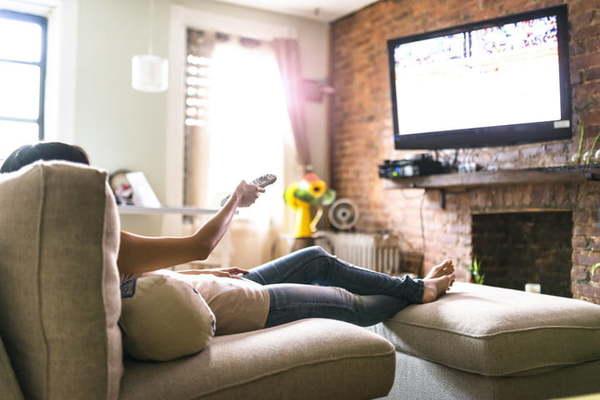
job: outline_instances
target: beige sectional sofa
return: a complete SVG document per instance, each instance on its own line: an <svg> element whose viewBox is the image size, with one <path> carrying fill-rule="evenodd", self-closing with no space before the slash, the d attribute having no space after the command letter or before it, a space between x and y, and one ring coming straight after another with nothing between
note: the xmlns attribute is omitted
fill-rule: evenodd
<svg viewBox="0 0 600 400"><path fill-rule="evenodd" d="M166 363L146 363L124 360L118 321L121 305L116 259L119 235L119 222L115 204L106 183L106 173L83 166L55 162L34 164L15 173L0 175L0 399L52 399L59 400L88 399L337 399L367 399L386 395L393 382L395 370L395 349L386 339L362 328L338 321L314 319L304 320L268 329L213 338L208 347L197 355Z"/></svg>
<svg viewBox="0 0 600 400"><path fill-rule="evenodd" d="M116 207L106 183L106 173L91 168L65 163L38 163L15 173L0 175L0 400L40 399L306 399L420 399L540 399L600 392L600 306L578 301L458 282L450 293L434 303L409 307L387 322L366 329L334 320L307 319L268 329L213 338L208 347L199 354L170 362L148 363L124 359L118 322L121 306L116 258L118 249L119 223Z"/></svg>

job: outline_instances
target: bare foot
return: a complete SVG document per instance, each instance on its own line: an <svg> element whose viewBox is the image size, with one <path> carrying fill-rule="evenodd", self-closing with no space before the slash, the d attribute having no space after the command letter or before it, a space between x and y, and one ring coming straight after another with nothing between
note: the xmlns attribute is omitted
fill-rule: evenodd
<svg viewBox="0 0 600 400"><path fill-rule="evenodd" d="M425 277L424 279L429 279L436 278L453 273L454 272L454 268L452 260L444 260L443 262L433 267Z"/></svg>
<svg viewBox="0 0 600 400"><path fill-rule="evenodd" d="M427 278L423 280L424 285L424 289L423 294L422 303L427 303L435 301L439 297L445 293L454 281L455 277L453 273L449 273L451 274L444 275L440 277L428 279Z"/></svg>

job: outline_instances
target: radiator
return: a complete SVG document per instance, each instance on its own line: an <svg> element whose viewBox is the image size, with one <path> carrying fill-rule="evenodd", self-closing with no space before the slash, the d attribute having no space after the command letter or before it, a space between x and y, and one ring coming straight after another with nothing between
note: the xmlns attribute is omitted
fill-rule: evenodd
<svg viewBox="0 0 600 400"><path fill-rule="evenodd" d="M402 275L407 273L404 267L403 256L400 246L400 240L396 235L385 234L347 233L327 232L323 232L323 238L325 241L322 246L341 259L358 266L385 273L392 275ZM321 244L319 240L316 244Z"/></svg>

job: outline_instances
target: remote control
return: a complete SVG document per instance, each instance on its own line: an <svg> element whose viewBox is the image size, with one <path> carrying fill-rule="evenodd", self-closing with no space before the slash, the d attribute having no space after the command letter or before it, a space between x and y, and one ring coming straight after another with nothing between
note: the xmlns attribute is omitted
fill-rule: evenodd
<svg viewBox="0 0 600 400"><path fill-rule="evenodd" d="M265 187L274 183L277 179L276 175L270 174L266 174L257 178L251 182L249 183L251 184L260 186L264 188ZM230 195L228 195L220 202L221 206L223 206L227 201L230 197Z"/></svg>

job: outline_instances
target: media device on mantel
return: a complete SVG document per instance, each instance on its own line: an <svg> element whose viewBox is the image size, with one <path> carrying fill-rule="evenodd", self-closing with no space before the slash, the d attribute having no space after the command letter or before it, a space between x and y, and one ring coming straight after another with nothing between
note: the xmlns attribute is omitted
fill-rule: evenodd
<svg viewBox="0 0 600 400"><path fill-rule="evenodd" d="M494 146L561 139L571 137L571 97L569 77L567 6L559 6L495 19L388 41L389 60L392 96L395 149L434 149Z"/></svg>
<svg viewBox="0 0 600 400"><path fill-rule="evenodd" d="M392 179L397 178L401 178L421 176L444 173L449 171L439 161L435 161L430 154L425 153L423 154L417 154L413 159L393 160L384 160L383 164L379 165L379 177Z"/></svg>

